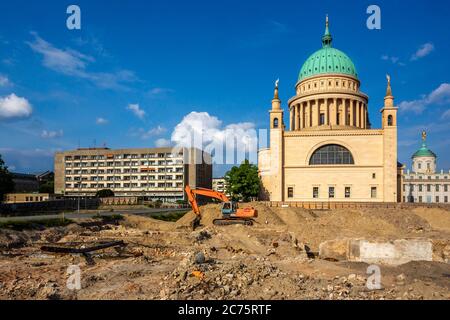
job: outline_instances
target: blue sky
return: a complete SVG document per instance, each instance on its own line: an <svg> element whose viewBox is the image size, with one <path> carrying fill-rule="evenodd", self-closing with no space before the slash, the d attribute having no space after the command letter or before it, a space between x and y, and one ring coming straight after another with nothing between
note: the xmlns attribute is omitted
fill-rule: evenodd
<svg viewBox="0 0 450 320"><path fill-rule="evenodd" d="M448 170L450 166L450 47L448 43L450 36L447 20L450 4L445 1L269 1L98 1L17 1L1 1L0 11L0 152L13 171L32 172L53 168L53 153L57 150L106 145L112 148L165 146L173 138L174 128L187 123L182 119L192 112L207 112L206 119L217 132L233 124L267 128L274 80L280 77L280 94L285 110L287 100L294 95L294 86L303 62L321 46L325 14L329 14L334 46L348 54L355 63L362 85L362 91L369 95L369 112L373 127L380 127L380 111L385 91L385 73L391 74L394 95L399 106L399 160L410 167L410 155L420 146L420 131L428 130L428 145L438 156L438 167ZM81 7L81 30L67 30L66 25L66 7L75 3ZM381 30L370 30L366 27L367 7L375 3L381 7ZM220 169L213 175L220 175L224 169Z"/></svg>

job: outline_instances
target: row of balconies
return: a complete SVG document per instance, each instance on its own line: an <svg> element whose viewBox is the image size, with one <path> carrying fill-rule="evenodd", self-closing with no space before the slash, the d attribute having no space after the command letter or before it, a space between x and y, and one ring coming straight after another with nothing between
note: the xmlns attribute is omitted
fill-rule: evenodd
<svg viewBox="0 0 450 320"><path fill-rule="evenodd" d="M151 180L155 181L160 180L183 180L185 176L158 176L157 178L153 176L114 176L102 177L98 176L84 177L74 176L76 177L67 177L66 176L65 181L128 181L137 180L144 181Z"/></svg>
<svg viewBox="0 0 450 320"><path fill-rule="evenodd" d="M143 166L165 166L178 165L182 165L185 163L181 160L177 161L169 161L162 160L158 161L151 161L147 162L143 161L139 162L65 162L65 167L129 167L134 166L132 167Z"/></svg>
<svg viewBox="0 0 450 320"><path fill-rule="evenodd" d="M65 174L68 175L91 174L112 174L133 173L139 173L143 174L156 173L183 173L185 169L181 168L158 168L158 170L148 170L147 168L135 169L131 169L127 168L129 169L105 169L107 170L103 169L95 170L97 169L92 169L88 171L87 169L79 170L65 170Z"/></svg>
<svg viewBox="0 0 450 320"><path fill-rule="evenodd" d="M169 183L161 184L115 184L109 183L111 184L83 184L79 185L75 184L74 185L68 184L65 185L65 189L74 189L83 191L90 190L97 190L105 188L111 189L114 191L122 189L136 189L149 188L157 190L164 189L164 190L171 189L183 189L183 183L175 184L167 184Z"/></svg>
<svg viewBox="0 0 450 320"><path fill-rule="evenodd" d="M176 155L169 153L160 153L156 154L122 154L100 155L89 155L91 156L85 155L65 156L66 161L89 160L95 160L116 159L150 159L154 158L158 159L159 158L163 159L168 158L182 158L183 154L181 153Z"/></svg>

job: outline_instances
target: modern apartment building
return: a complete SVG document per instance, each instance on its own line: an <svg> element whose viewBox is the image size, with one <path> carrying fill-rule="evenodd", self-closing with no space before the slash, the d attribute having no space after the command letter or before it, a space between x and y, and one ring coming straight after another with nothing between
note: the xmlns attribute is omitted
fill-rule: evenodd
<svg viewBox="0 0 450 320"><path fill-rule="evenodd" d="M56 153L54 162L55 176L55 193L69 197L76 196L94 196L99 189L111 189L118 196L138 196L150 200L161 200L167 202L185 199L184 188L187 183L193 188L197 187L212 188L212 174L211 155L195 148L159 148L127 149L91 148L81 149Z"/></svg>
<svg viewBox="0 0 450 320"><path fill-rule="evenodd" d="M228 197L229 195L226 190L227 188L227 184L225 178L221 177L222 178L213 178L212 181L212 189L219 192L226 194Z"/></svg>

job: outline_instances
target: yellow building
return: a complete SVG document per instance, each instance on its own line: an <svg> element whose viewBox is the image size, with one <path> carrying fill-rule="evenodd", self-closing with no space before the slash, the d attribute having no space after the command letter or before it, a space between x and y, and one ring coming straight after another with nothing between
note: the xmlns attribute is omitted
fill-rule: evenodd
<svg viewBox="0 0 450 320"><path fill-rule="evenodd" d="M262 183L261 197L266 200L277 201L315 201L360 202L397 202L400 192L398 178L397 147L397 113L388 75L387 91L381 111L381 129L371 129L368 112L368 96L360 91L360 83L356 69L352 61L345 53L332 47L332 38L327 17L325 34L322 38L322 48L310 56L303 65L295 89L295 95L288 102L290 116L288 131L283 121L283 112L278 94L278 81L275 86L275 91L270 112L270 148L258 150L259 173Z"/></svg>
<svg viewBox="0 0 450 320"><path fill-rule="evenodd" d="M50 197L51 196L47 193L9 193L11 194L6 194L4 200L5 203L23 203L38 202L49 201Z"/></svg>

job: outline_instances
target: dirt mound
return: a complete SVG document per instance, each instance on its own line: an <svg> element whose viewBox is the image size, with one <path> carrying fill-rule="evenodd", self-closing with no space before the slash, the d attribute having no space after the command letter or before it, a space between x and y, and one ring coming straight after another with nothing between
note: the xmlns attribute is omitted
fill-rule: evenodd
<svg viewBox="0 0 450 320"><path fill-rule="evenodd" d="M305 219L303 225L290 225L289 229L297 234L298 239L310 245L314 251L318 249L318 245L322 242L340 237L344 237L383 238L391 238L397 236L397 229L391 224L381 219L368 216L356 210L342 210L334 210L313 219ZM295 212L300 209L292 208Z"/></svg>
<svg viewBox="0 0 450 320"><path fill-rule="evenodd" d="M376 209L366 209L360 211L366 216L384 220L394 226L398 231L398 236L404 235L405 236L413 232L427 232L432 230L432 228L427 220L408 209L399 209L395 211L388 209L378 208Z"/></svg>
<svg viewBox="0 0 450 320"><path fill-rule="evenodd" d="M416 208L411 211L416 215L419 216L428 222L433 229L450 232L450 213L448 210L437 208Z"/></svg>
<svg viewBox="0 0 450 320"><path fill-rule="evenodd" d="M124 214L124 219L121 223L124 227L135 228L141 230L160 230L164 231L169 230L173 228L173 223L159 220L148 217L144 217L135 215L130 215Z"/></svg>

